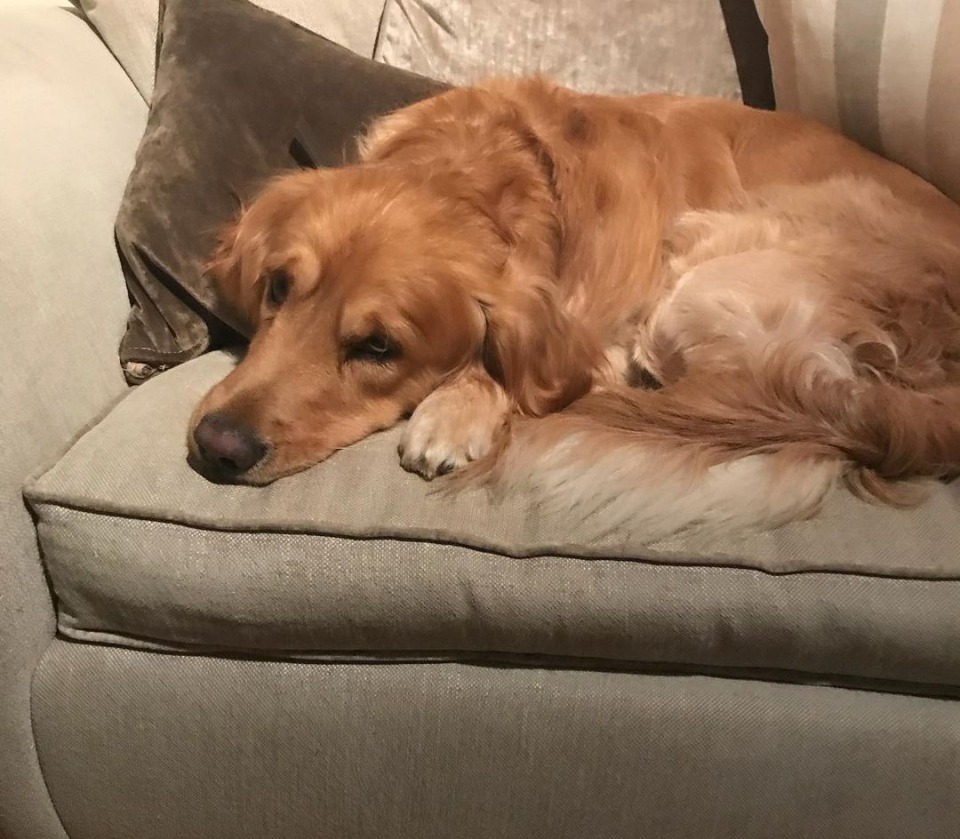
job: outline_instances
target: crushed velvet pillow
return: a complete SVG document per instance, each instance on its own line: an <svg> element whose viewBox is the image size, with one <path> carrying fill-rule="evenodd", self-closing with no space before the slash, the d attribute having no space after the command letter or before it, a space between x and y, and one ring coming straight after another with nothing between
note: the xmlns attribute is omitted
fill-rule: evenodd
<svg viewBox="0 0 960 839"><path fill-rule="evenodd" d="M217 300L203 266L213 247L217 231L270 175L299 166L328 166L342 164L353 149L352 138L374 117L443 90L438 82L361 57L244 0L167 0L160 29L156 87L147 125L116 221L116 237L133 306L119 352L127 380L133 384L215 347L236 341L243 329Z"/></svg>

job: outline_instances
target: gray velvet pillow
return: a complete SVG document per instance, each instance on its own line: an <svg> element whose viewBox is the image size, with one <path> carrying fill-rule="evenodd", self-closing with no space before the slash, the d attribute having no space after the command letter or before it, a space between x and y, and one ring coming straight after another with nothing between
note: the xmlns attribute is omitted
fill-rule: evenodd
<svg viewBox="0 0 960 839"><path fill-rule="evenodd" d="M340 165L352 150L352 137L376 116L439 92L444 86L429 79L365 59L244 0L167 0L159 35L156 87L147 126L117 219L116 235L133 308L119 353L127 380L132 383L240 338L242 327L218 301L203 268L219 229L267 178L287 168Z"/></svg>

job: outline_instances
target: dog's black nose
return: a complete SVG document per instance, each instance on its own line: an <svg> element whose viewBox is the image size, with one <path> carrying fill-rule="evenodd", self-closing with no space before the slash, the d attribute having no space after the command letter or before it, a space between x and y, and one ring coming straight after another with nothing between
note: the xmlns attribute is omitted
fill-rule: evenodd
<svg viewBox="0 0 960 839"><path fill-rule="evenodd" d="M263 457L267 448L252 429L223 413L215 412L204 416L196 427L193 435L199 455L205 463L227 477L236 477L249 470Z"/></svg>

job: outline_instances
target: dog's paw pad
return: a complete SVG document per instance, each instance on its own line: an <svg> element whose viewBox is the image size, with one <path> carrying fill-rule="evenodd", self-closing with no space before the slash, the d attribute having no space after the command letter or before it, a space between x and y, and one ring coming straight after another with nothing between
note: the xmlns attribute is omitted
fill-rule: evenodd
<svg viewBox="0 0 960 839"><path fill-rule="evenodd" d="M510 406L505 394L490 382L462 382L434 391L415 410L404 428L398 448L401 466L406 470L418 474L428 480L448 474L484 457L490 450L496 437L504 426Z"/></svg>
<svg viewBox="0 0 960 839"><path fill-rule="evenodd" d="M466 456L457 456L445 450L440 449L435 446L430 446L423 452L408 445L398 448L401 467L409 472L417 474L427 480L448 474L463 466L473 458Z"/></svg>
<svg viewBox="0 0 960 839"><path fill-rule="evenodd" d="M401 466L407 471L415 473L428 480L448 474L483 456L489 451L499 425L474 423L452 424L448 426L440 415L430 412L415 414L405 427L398 451Z"/></svg>

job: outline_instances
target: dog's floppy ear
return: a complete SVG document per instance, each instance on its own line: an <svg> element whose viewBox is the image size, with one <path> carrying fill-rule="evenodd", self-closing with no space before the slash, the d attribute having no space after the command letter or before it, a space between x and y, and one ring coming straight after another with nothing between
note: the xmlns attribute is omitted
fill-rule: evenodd
<svg viewBox="0 0 960 839"><path fill-rule="evenodd" d="M597 361L595 347L581 328L563 312L556 301L552 282L535 280L528 276L505 277L504 292L495 299L482 303L487 326L483 352L483 361L490 374L503 385L522 413L529 416L539 416L561 409L589 391ZM507 265L508 274L520 267Z"/></svg>
<svg viewBox="0 0 960 839"><path fill-rule="evenodd" d="M522 154L511 164L475 174L472 204L492 224L506 251L499 280L481 303L487 323L483 362L492 376L500 381L524 415L537 416L559 410L589 391L601 352L587 331L564 312L558 292L563 233L558 197L553 188L554 162L545 145L517 111L510 107L503 118Z"/></svg>
<svg viewBox="0 0 960 839"><path fill-rule="evenodd" d="M229 325L246 337L250 337L255 329L263 290L263 281L260 275L260 251L263 246L251 239L249 232L244 230L242 216L227 225L220 231L215 248L205 267L205 271L213 280L216 293L231 320Z"/></svg>

